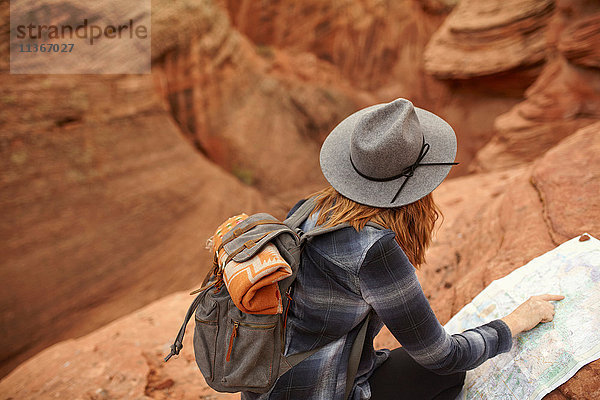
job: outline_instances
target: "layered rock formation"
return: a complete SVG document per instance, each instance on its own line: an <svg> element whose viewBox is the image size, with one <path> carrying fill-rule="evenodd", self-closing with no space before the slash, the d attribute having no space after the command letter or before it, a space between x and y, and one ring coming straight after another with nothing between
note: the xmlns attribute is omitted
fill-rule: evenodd
<svg viewBox="0 0 600 400"><path fill-rule="evenodd" d="M472 171L486 171L505 168L525 162L532 161L575 130L600 120L600 64L598 56L600 37L600 6L572 10L563 5L559 8L553 25L559 25L559 21L568 11L572 16L561 22L566 28L555 27L555 35L559 37L557 44L548 50L551 58L534 83L525 93L525 100L515 106L508 112L498 117L494 123L496 132L493 138L477 155ZM584 2L573 2L581 6Z"/></svg>
<svg viewBox="0 0 600 400"><path fill-rule="evenodd" d="M425 53L425 69L434 76L447 80L458 87L478 86L486 90L504 93L525 88L535 81L525 92L525 100L495 119L491 139L477 155L470 171L488 171L515 166L525 162L531 162L572 132L599 119L598 105L600 93L598 66L599 18L600 8L597 4L581 0L564 1L475 1L463 0L451 13L429 43Z"/></svg>
<svg viewBox="0 0 600 400"><path fill-rule="evenodd" d="M184 13L195 16L194 24L202 27L173 49L165 51L155 64L154 74L160 83L160 89L180 127L202 153L243 181L256 187L266 194L277 197L289 203L323 186L317 158L319 143L338 122L356 109L376 102L372 96L349 85L331 65L320 60L310 53L292 55L266 45L255 45L231 26L226 12L209 1L198 1L195 9ZM161 12L163 6L170 10L172 5L166 3L154 8L157 18L165 19L166 26L171 14Z"/></svg>
<svg viewBox="0 0 600 400"><path fill-rule="evenodd" d="M504 79L500 90L494 93L480 89L475 85L468 86L439 82L424 71L423 54L427 43L444 18L457 2L452 0L405 0L392 2L363 0L348 0L333 2L311 0L290 4L284 1L259 2L243 0L223 0L234 26L247 36L263 52L278 54L278 50L294 55L310 53L318 58L322 65L328 64L353 86L366 89L374 95L374 102L389 101L398 97L409 98L418 106L431 110L446 119L463 139L458 142L458 158L462 163L451 171L451 177L467 173L469 163L475 154L492 136L493 120L516 104L527 86L517 78Z"/></svg>
<svg viewBox="0 0 600 400"><path fill-rule="evenodd" d="M557 59L544 68L538 79L526 92L526 99L506 113L498 117L495 122L496 133L490 142L483 147L476 157L472 167L474 171L485 171L505 168L533 160L576 129L590 124L600 119L600 72L572 65L563 59Z"/></svg>
<svg viewBox="0 0 600 400"><path fill-rule="evenodd" d="M598 43L600 32L600 15L597 14L587 15L571 25L565 31L563 36L558 44L558 48L565 58L571 63L585 67L600 68L600 47Z"/></svg>
<svg viewBox="0 0 600 400"><path fill-rule="evenodd" d="M428 262L419 273L422 284L439 319L444 323L488 284L565 240L586 231L595 236L600 236L599 206L594 197L600 188L600 161L596 155L600 150L600 124L595 124L572 135L530 166L505 171L474 175L444 182L436 192L436 199L445 211L445 220L428 255ZM168 351L171 334L175 334L181 318L192 298L184 293L172 295L81 339L68 341L54 346L22 365L0 383L0 392L15 399L60 397L67 398L162 399L214 399L237 398L237 395L216 394L207 387L196 368L192 352L191 327L185 340L183 354L165 365L161 359ZM574 398L593 400L600 394L600 362L596 361L584 367L570 380L546 397L554 400ZM386 331L377 338L378 345L395 346L394 340ZM569 157L573 162L557 171L557 161Z"/></svg>
<svg viewBox="0 0 600 400"><path fill-rule="evenodd" d="M547 48L546 31L554 6L554 0L528 0L492 1L462 0L445 21L443 25L432 38L425 53L425 67L428 72L439 78L465 79L496 74L541 64L545 61Z"/></svg>
<svg viewBox="0 0 600 400"><path fill-rule="evenodd" d="M414 81L423 82L423 75L420 70L422 53L427 42L441 22L441 16L423 11L422 6L437 13L451 9L453 1L429 1L403 0L391 2L384 1L346 0L333 2L314 0L292 3L280 0L264 3L247 0L224 0L234 25L256 44L273 46L295 52L309 52L337 67L342 75L356 87L375 90L385 85L393 85L407 97L413 98L423 90Z"/></svg>

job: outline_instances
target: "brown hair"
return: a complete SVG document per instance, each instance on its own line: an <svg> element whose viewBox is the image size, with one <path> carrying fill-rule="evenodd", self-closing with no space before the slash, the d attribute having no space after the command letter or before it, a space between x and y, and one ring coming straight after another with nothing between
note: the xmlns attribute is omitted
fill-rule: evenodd
<svg viewBox="0 0 600 400"><path fill-rule="evenodd" d="M397 242L403 250L412 264L417 268L425 262L425 251L430 245L436 220L442 215L441 211L434 202L431 193L412 203L394 208L380 208L363 205L350 200L339 193L331 186L313 194L316 206L313 213L320 211L316 224L327 226L332 226L340 223L347 222L358 231L362 229L369 220L395 232Z"/></svg>

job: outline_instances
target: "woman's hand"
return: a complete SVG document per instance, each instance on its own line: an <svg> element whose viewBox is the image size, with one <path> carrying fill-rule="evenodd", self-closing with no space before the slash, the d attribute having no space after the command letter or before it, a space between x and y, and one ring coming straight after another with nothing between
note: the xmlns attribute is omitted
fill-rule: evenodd
<svg viewBox="0 0 600 400"><path fill-rule="evenodd" d="M564 299L563 295L542 294L544 295L533 296L517 307L513 312L502 319L509 327L513 336L533 328L541 322L548 322L553 320L555 311L554 306L550 301L556 301Z"/></svg>

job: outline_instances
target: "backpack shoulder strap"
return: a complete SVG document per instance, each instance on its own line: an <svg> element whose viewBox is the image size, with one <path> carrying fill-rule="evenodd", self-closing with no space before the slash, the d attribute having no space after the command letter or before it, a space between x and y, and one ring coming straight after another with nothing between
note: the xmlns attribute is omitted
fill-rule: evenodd
<svg viewBox="0 0 600 400"><path fill-rule="evenodd" d="M349 399L351 393L354 386L354 381L355 381L358 368L362 354L368 326L371 317L371 313L369 313L366 318L353 344L350 355L349 362L347 369L346 380L345 399Z"/></svg>
<svg viewBox="0 0 600 400"><path fill-rule="evenodd" d="M367 331L371 316L370 312L363 321L360 329L352 346L346 373L346 385L344 399L347 400L351 394L361 358ZM319 347L305 352L297 353L283 357L288 365L285 367L281 364L279 376L280 376L299 363L323 348L324 347Z"/></svg>
<svg viewBox="0 0 600 400"><path fill-rule="evenodd" d="M314 209L315 205L314 198L308 198L286 219L283 222L293 229L297 229L308 217ZM342 223L334 226L313 229L309 232L304 233L303 235L306 239L323 234L351 226L347 223ZM385 229L382 225L370 221L365 225L380 229Z"/></svg>
<svg viewBox="0 0 600 400"><path fill-rule="evenodd" d="M305 240L312 237L327 233L338 230L343 228L350 227L350 224L346 223L342 223L333 226L323 227L317 228L305 233L302 238ZM373 227L377 229L386 229L382 226L374 222L369 221L366 225L367 226Z"/></svg>
<svg viewBox="0 0 600 400"><path fill-rule="evenodd" d="M313 198L308 198L286 219L283 222L291 228L294 229L298 228L306 219L314 209L315 205Z"/></svg>

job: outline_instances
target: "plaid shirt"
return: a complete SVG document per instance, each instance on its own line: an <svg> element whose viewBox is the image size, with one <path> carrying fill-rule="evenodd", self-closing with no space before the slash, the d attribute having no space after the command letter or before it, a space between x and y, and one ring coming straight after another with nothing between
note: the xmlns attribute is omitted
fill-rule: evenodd
<svg viewBox="0 0 600 400"><path fill-rule="evenodd" d="M286 346L286 355L323 347L280 377L271 392L261 395L243 392L242 400L261 399L342 400L345 392L347 367L351 348L365 317L374 309L368 328L361 360L350 399L370 399L371 393L368 381L374 370L388 358L389 350L374 350L373 339L385 324L410 355L421 365L440 374L472 369L488 359L511 348L512 338L508 326L500 320L454 335L448 335L433 313L417 279L414 268L395 240L392 230L382 230L367 226L359 232L351 228L345 228L310 239L303 251L302 263L294 286L293 299L289 313ZM314 228L316 217L312 216L301 227L305 232Z"/></svg>

